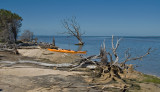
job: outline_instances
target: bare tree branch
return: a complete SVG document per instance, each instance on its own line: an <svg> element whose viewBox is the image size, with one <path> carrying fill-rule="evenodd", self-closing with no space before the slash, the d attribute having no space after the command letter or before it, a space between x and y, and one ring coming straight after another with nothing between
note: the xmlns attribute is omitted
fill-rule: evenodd
<svg viewBox="0 0 160 92"><path fill-rule="evenodd" d="M80 31L80 27L78 23L76 21L76 17L73 16L72 18L67 20L65 18L62 22L63 26L69 31L65 32L66 33L70 35L75 36L79 41L78 45L82 45L85 43L81 41L83 40L82 39L81 36L85 33L81 33Z"/></svg>
<svg viewBox="0 0 160 92"><path fill-rule="evenodd" d="M109 52L106 53L109 55L110 59L110 63L113 64L112 54Z"/></svg>
<svg viewBox="0 0 160 92"><path fill-rule="evenodd" d="M76 36L76 35L70 28L68 23L64 18L63 25L63 26L69 31L65 32L71 35Z"/></svg>
<svg viewBox="0 0 160 92"><path fill-rule="evenodd" d="M131 57L131 54L129 52L130 49L127 49L125 52L125 58L127 59Z"/></svg>
<svg viewBox="0 0 160 92"><path fill-rule="evenodd" d="M119 58L116 52L117 49L119 45L119 41L122 39L118 39L116 45L116 47L114 47L114 41L113 43L114 37L112 34L112 51L116 59L115 60L113 64L113 65L119 61Z"/></svg>
<svg viewBox="0 0 160 92"><path fill-rule="evenodd" d="M151 49L152 48L149 48L146 54L143 55L138 57L132 58L129 57L131 56L129 52L128 54L125 61L124 61L120 64L124 64L129 61L134 60L141 59L146 56L150 54L152 52Z"/></svg>
<svg viewBox="0 0 160 92"><path fill-rule="evenodd" d="M90 62L97 66L97 63L91 60L96 59L98 59L100 57L96 55L91 55L93 56L90 56L83 58L79 60L79 64L75 67L69 70L74 70L80 67L81 67L88 62Z"/></svg>

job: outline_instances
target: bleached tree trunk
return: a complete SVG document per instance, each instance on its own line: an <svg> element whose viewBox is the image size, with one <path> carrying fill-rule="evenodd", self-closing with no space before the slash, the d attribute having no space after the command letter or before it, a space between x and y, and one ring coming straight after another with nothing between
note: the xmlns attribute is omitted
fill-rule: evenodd
<svg viewBox="0 0 160 92"><path fill-rule="evenodd" d="M117 40L116 44L114 44L114 38L112 35L112 40L111 42L112 46L111 50L112 48L111 52L107 52L106 50L105 43L104 41L100 49L100 54L98 55L94 55L83 58L79 60L80 63L75 67L70 70L73 70L77 68L81 67L85 64L89 62L94 65L98 67L93 71L94 74L97 70L98 71L97 74L100 75L99 79L96 80L99 81L100 81L104 83L108 83L112 81L112 82L114 81L119 84L124 85L122 88L122 89L127 87L127 83L124 81L126 77L123 76L126 76L130 71L133 72L133 68L132 65L126 65L126 62L133 60L141 59L151 53L151 48L149 48L147 52L143 55L138 57L135 57L131 58L131 54L130 54L128 49L125 54L127 54L124 56L126 56L124 61L120 63L119 60L118 53L117 55L117 50L119 46L119 43L120 39ZM99 62L96 62L95 59L100 59ZM104 87L105 89L105 86Z"/></svg>

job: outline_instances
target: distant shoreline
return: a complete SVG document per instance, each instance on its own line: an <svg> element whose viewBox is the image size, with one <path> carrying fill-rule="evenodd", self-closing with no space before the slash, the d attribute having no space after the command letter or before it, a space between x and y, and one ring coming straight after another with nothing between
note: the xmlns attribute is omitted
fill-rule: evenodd
<svg viewBox="0 0 160 92"><path fill-rule="evenodd" d="M155 38L158 37L159 39L160 36L113 36L116 37L122 37L127 38L127 37L131 38L134 37L132 38L141 37L143 38L148 37L150 38L155 37ZM46 36L51 37L59 37L57 36L62 37L72 37L74 36L61 35L35 35L35 37L39 36L44 37ZM81 36L84 37L112 37L112 35L110 36Z"/></svg>

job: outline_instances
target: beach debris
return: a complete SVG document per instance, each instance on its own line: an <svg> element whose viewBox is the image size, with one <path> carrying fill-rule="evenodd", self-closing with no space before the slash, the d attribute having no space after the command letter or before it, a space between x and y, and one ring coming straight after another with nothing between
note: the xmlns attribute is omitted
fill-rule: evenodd
<svg viewBox="0 0 160 92"><path fill-rule="evenodd" d="M54 64L46 63L35 61L24 60L20 60L16 62L6 61L1 61L0 63L5 65L1 66L0 67L8 67L16 64L20 64L25 63L34 64L42 66L51 67L73 67L74 65L70 63Z"/></svg>
<svg viewBox="0 0 160 92"><path fill-rule="evenodd" d="M96 69L98 67L95 65L87 65L86 68L92 69Z"/></svg>
<svg viewBox="0 0 160 92"><path fill-rule="evenodd" d="M58 49L60 47L55 46L52 44L44 42L39 42L38 45L39 46L43 49L51 48L52 49Z"/></svg>
<svg viewBox="0 0 160 92"><path fill-rule="evenodd" d="M15 44L0 44L0 51L5 51L10 52L14 54L19 54L18 50L17 49L17 45Z"/></svg>
<svg viewBox="0 0 160 92"><path fill-rule="evenodd" d="M98 55L94 55L86 57L81 57L83 58L77 61L78 62L77 66L76 66L70 70L74 70L78 68L82 67L86 65L92 65L96 66L94 70L92 69L94 74L96 78L94 80L95 82L102 83L107 83L105 84L112 82L118 83L119 85L118 87L114 87L116 88L120 88L125 90L131 86L124 81L127 76L127 74L130 74L134 72L133 66L131 65L127 65L126 62L133 60L137 60L141 59L146 56L152 52L151 48L149 48L145 54L141 56L137 57L135 57L131 58L131 54L129 53L129 49L126 51L125 56L126 56L124 61L120 62L118 61L120 60L118 54L117 55L117 50L119 46L120 39L117 40L116 44L114 44L114 36L112 36L112 40L111 43L112 45L111 52L110 52L106 50L105 42L105 40L101 46L100 50L100 54ZM105 89L108 86L104 86ZM122 85L123 83L123 86L120 85Z"/></svg>

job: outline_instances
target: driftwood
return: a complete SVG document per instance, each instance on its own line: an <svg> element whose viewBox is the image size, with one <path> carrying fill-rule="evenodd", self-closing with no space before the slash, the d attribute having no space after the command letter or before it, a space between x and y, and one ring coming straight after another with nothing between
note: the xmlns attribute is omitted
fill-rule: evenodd
<svg viewBox="0 0 160 92"><path fill-rule="evenodd" d="M19 54L18 50L17 49L17 45L15 44L0 44L0 51L5 51L10 52L14 54Z"/></svg>
<svg viewBox="0 0 160 92"><path fill-rule="evenodd" d="M126 53L126 57L125 61L124 61L120 64L124 64L123 65L127 62L133 60L138 60L139 58L139 60L146 56L152 52L151 49L150 47L147 52L145 52L147 53L143 55L138 57L131 58L130 59L131 55L128 50Z"/></svg>
<svg viewBox="0 0 160 92"><path fill-rule="evenodd" d="M97 65L98 63L94 61L91 60L93 59L97 59L99 57L95 55L87 57L86 57L76 61L76 62L80 62L73 68L69 70L74 70L81 67L86 64L90 63L91 64Z"/></svg>
<svg viewBox="0 0 160 92"><path fill-rule="evenodd" d="M94 55L86 57L81 57L83 58L79 60L77 60L81 63L77 65L82 65L80 64L88 61L92 62L97 65L102 65L106 66L108 65L113 66L113 65L117 66L118 64L119 68L122 64L126 64L126 62L133 60L137 60L141 59L146 56L150 54L152 51L150 47L147 52L143 55L138 57L135 57L131 58L131 54L129 53L129 49L127 50L125 54L125 58L126 58L123 62L119 63L119 58L117 52L116 52L118 48L119 44L119 41L122 39L118 39L116 44L114 46L114 41L113 43L114 38L112 35L112 44L111 42L112 46L112 52L107 52L106 49L105 44L105 40L101 46L100 50L100 54L98 55ZM100 61L98 64L97 61L93 61L93 59L100 59ZM116 60L113 60L113 56L114 56L114 59ZM109 60L108 58L109 56ZM113 55L112 54L113 52Z"/></svg>
<svg viewBox="0 0 160 92"><path fill-rule="evenodd" d="M19 46L18 49L39 49L41 47L37 46Z"/></svg>
<svg viewBox="0 0 160 92"><path fill-rule="evenodd" d="M3 49L11 49L15 48L16 45L14 44L0 44L0 48Z"/></svg>
<svg viewBox="0 0 160 92"><path fill-rule="evenodd" d="M38 65L48 67L72 67L73 65L69 63L57 64L52 64L40 62L34 61L24 60L20 60L16 62L6 61L1 61L0 63L5 64L5 65L0 66L0 68L3 67L8 67L12 66L16 64L25 64L23 63L27 64L26 63Z"/></svg>
<svg viewBox="0 0 160 92"><path fill-rule="evenodd" d="M121 84L124 84L124 86L120 88L125 90L123 91L125 92L125 91L129 85L126 84L128 83L125 83L124 79L123 79L127 72L128 74L128 71L133 71L133 66L131 65L126 65L126 62L133 60L137 60L141 59L146 56L152 52L151 48L149 48L147 52L143 55L138 57L135 57L131 58L131 54L129 53L129 49L126 51L125 60L120 63L119 60L118 53L117 55L117 50L119 46L119 43L121 39L118 39L115 45L114 42L114 36L112 36L112 42L111 40L112 48L112 52L107 52L105 45L105 43L104 41L100 49L100 53L99 55L95 55L87 57L85 57L79 60L79 64L75 67L70 70L73 70L77 68L81 67L85 64L89 62L90 62L96 66L98 67L94 69L96 70L94 71L98 71L99 77L100 77L98 81L101 82L99 81L103 82L108 83L111 81L115 81ZM94 61L95 59L99 59L99 61Z"/></svg>
<svg viewBox="0 0 160 92"><path fill-rule="evenodd" d="M45 49L50 48L54 49L58 49L58 47L53 45L53 44L46 43L42 42L41 42L37 45L41 47L39 48Z"/></svg>

